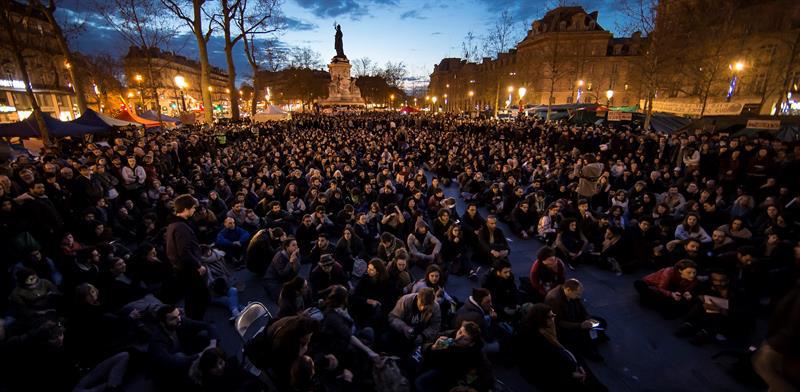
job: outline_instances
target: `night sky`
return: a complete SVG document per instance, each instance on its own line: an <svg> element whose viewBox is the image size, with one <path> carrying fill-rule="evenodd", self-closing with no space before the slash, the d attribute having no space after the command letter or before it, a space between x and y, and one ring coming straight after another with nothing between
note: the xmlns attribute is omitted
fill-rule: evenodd
<svg viewBox="0 0 800 392"><path fill-rule="evenodd" d="M333 46L334 21L343 26L345 54L351 59L368 57L380 64L401 61L406 64L410 76L422 79L427 78L436 63L444 57L460 57L462 40L468 31L481 36L502 11L508 9L516 19L517 29L521 36L534 19L541 17L547 10L562 4L583 6L588 12L599 11L599 24L617 34L623 17L616 0L590 0L577 2L516 0L469 0L448 2L423 0L285 0L282 8L287 20L288 30L278 37L284 45L309 47L321 54L326 64L335 53ZM62 0L59 14L62 19L84 21L84 31L70 43L73 50L92 54L105 52L114 56L123 56L127 50L127 45L105 21L91 10L91 2L84 0ZM173 40L171 49L191 58L196 58L197 49L193 37L184 32ZM213 65L225 69L222 36L213 36L210 45L210 59ZM239 83L247 80L250 68L239 45L234 53Z"/></svg>

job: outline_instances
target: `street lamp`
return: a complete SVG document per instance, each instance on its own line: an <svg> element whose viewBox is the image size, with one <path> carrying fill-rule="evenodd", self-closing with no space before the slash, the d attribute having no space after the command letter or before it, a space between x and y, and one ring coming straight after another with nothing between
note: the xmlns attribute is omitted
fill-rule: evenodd
<svg viewBox="0 0 800 392"><path fill-rule="evenodd" d="M437 96L433 96L431 99L432 103L433 103L433 107L434 113L435 113L437 109L436 107L436 103L438 99L438 97Z"/></svg>
<svg viewBox="0 0 800 392"><path fill-rule="evenodd" d="M448 109L448 96L447 94L443 94L445 110L447 113Z"/></svg>
<svg viewBox="0 0 800 392"><path fill-rule="evenodd" d="M579 80L577 83L578 87L577 94L576 98L575 103L580 103L581 98L583 94L583 87L585 83L584 80Z"/></svg>
<svg viewBox="0 0 800 392"><path fill-rule="evenodd" d="M518 89L519 101L519 109L520 113L522 112L523 108L523 99L527 92L527 90L525 87L521 87Z"/></svg>
<svg viewBox="0 0 800 392"><path fill-rule="evenodd" d="M175 85L179 88L182 106L182 110L185 112L186 111L186 107L184 95L184 89L188 86L186 82L184 77L180 75L178 75L174 77Z"/></svg>
<svg viewBox="0 0 800 392"><path fill-rule="evenodd" d="M393 108L393 102L395 98L394 94L391 94L390 97L390 102L391 100L390 107L391 108Z"/></svg>
<svg viewBox="0 0 800 392"><path fill-rule="evenodd" d="M140 101L140 102L143 108L144 106L144 95L142 89L142 83L143 79L142 75L138 74L137 73L134 77L135 80L139 89Z"/></svg>
<svg viewBox="0 0 800 392"><path fill-rule="evenodd" d="M612 98L613 98L614 92L613 90L607 90L606 94L607 100L607 106L610 106Z"/></svg>
<svg viewBox="0 0 800 392"><path fill-rule="evenodd" d="M468 112L471 112L472 108L472 100L474 95L474 91L470 90L468 93L469 98L468 105Z"/></svg>
<svg viewBox="0 0 800 392"><path fill-rule="evenodd" d="M729 64L729 69L731 70L732 74L726 98L727 102L731 100L734 94L740 78L738 74L740 72L745 68L745 64L741 61L738 61L733 64Z"/></svg>

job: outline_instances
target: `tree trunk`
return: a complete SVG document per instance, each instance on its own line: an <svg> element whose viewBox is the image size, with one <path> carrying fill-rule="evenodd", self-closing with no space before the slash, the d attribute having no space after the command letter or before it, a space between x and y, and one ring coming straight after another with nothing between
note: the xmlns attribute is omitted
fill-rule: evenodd
<svg viewBox="0 0 800 392"><path fill-rule="evenodd" d="M232 120L240 120L239 102L239 98L235 83L236 75L235 65L233 60L233 56L232 52L235 44L232 41L230 28L231 22L229 6L227 0L222 0L223 27L225 42L225 51L228 75L228 86L231 115Z"/></svg>
<svg viewBox="0 0 800 392"><path fill-rule="evenodd" d="M250 110L251 114L251 119L256 114L257 108L258 91L259 91L258 87L256 83L256 78L259 68L256 64L251 64L253 75L253 90L251 100L251 106Z"/></svg>
<svg viewBox="0 0 800 392"><path fill-rule="evenodd" d="M68 43L59 24L54 15L55 8L51 1L51 7L44 7L38 0L32 3L37 9L45 14L55 37L60 51L65 60L66 64L70 64L67 68L73 87L79 112L78 115L80 116L86 111L87 107L82 74L75 65Z"/></svg>
<svg viewBox="0 0 800 392"><path fill-rule="evenodd" d="M148 82L152 91L153 97L156 107L155 111L158 119L159 124L163 129L163 123L162 119L161 112L160 102L158 94L158 89L155 83L154 73L150 56L149 55L146 57L146 61L148 76Z"/></svg>
<svg viewBox="0 0 800 392"><path fill-rule="evenodd" d="M211 85L210 80L210 71L211 69L208 57L207 42L203 34L202 15L202 1L198 0L193 0L193 7L194 15L193 24L193 32L196 38L198 46L199 57L201 65L201 73L200 77L201 85L201 92L204 109L204 119L207 124L213 124L213 107L211 91L208 89Z"/></svg>
<svg viewBox="0 0 800 392"><path fill-rule="evenodd" d="M33 92L25 60L22 52L23 50L17 40L16 32L17 26L10 20L10 5L8 1L2 1L3 9L0 13L0 16L3 28L6 32L14 57L15 64L19 70L24 84L26 93L31 103L34 119L36 120L42 140L46 146L51 145L50 133L46 123L45 124L44 116Z"/></svg>
<svg viewBox="0 0 800 392"><path fill-rule="evenodd" d="M645 113L644 130L649 130L652 117L653 95L652 93L648 93L648 96L645 102Z"/></svg>

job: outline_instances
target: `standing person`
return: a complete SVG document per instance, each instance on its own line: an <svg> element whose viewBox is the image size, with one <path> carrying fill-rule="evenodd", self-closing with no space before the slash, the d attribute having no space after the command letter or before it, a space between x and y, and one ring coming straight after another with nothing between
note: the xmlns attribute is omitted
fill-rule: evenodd
<svg viewBox="0 0 800 392"><path fill-rule="evenodd" d="M192 217L198 205L197 200L190 195L186 194L177 197L174 202L174 213L166 232L166 251L168 259L172 263L176 293L174 299L184 298L186 314L190 318L196 320L202 320L210 299L205 277L206 269L201 263L201 250L195 232L188 223L188 219Z"/></svg>

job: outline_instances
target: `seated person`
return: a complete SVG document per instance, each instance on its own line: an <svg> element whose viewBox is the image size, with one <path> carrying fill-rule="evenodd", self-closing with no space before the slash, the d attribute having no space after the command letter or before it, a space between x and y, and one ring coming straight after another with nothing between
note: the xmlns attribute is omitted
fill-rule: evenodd
<svg viewBox="0 0 800 392"><path fill-rule="evenodd" d="M422 362L420 372L415 381L416 391L425 392L447 391L457 386L468 386L471 390L482 391L490 390L494 384L494 379L491 372L491 366L482 350L483 342L481 336L481 329L477 324L470 321L464 321L461 326L455 332L448 335L438 337L435 342L426 344L422 348Z"/></svg>
<svg viewBox="0 0 800 392"><path fill-rule="evenodd" d="M568 279L562 284L551 289L545 298L545 303L551 307L556 316L557 331L561 341L565 346L594 360L602 360L602 356L598 352L596 346L598 341L596 333L589 333L594 328L606 328L605 321L596 317L590 317L582 301L583 285L576 279Z"/></svg>
<svg viewBox="0 0 800 392"><path fill-rule="evenodd" d="M352 273L354 264L356 259L364 260L366 257L366 251L362 239L357 236L352 226L346 225L342 232L342 236L337 243L335 247L334 254L335 259L340 262L347 273Z"/></svg>
<svg viewBox="0 0 800 392"><path fill-rule="evenodd" d="M442 264L441 254L442 244L433 234L429 232L428 227L422 219L418 218L415 224L415 231L407 236L407 244L410 257L410 261L420 267L425 267L431 264Z"/></svg>
<svg viewBox="0 0 800 392"><path fill-rule="evenodd" d="M675 232L675 239L680 240L686 240L690 238L696 239L702 243L706 243L711 242L711 238L701 226L699 222L699 214L690 211L686 216L683 222L676 227Z"/></svg>
<svg viewBox="0 0 800 392"><path fill-rule="evenodd" d="M481 288L472 288L472 294L456 313L452 326L457 330L467 322L473 322L480 327L482 339L486 343L485 350L488 352L499 352L499 344L495 335L495 325L498 315L495 311L493 306L491 293L487 289Z"/></svg>
<svg viewBox="0 0 800 392"><path fill-rule="evenodd" d="M408 354L425 342L431 342L436 338L441 326L441 312L439 306L436 302L434 290L426 287L421 289L416 293L407 294L399 298L388 317L390 329L383 340L390 352Z"/></svg>
<svg viewBox="0 0 800 392"><path fill-rule="evenodd" d="M392 260L388 264L387 269L389 276L388 284L392 292L393 300L389 303L394 303L399 296L407 293L412 283L415 282L413 274L412 275L408 261L409 256L405 249L399 249Z"/></svg>
<svg viewBox="0 0 800 392"><path fill-rule="evenodd" d="M563 283L565 279L565 267L563 262L556 256L553 248L545 246L538 251L536 260L533 263L529 275L530 283L534 291L533 295L540 301L544 299L548 292L554 287Z"/></svg>
<svg viewBox="0 0 800 392"><path fill-rule="evenodd" d="M209 288L212 295L212 302L226 307L231 313L230 319L233 320L238 316L243 308L239 303L238 290L233 283L233 278L225 262L223 252L205 245L201 245L201 264L206 267L206 275Z"/></svg>
<svg viewBox="0 0 800 392"><path fill-rule="evenodd" d="M390 262L394 259L396 251L400 249L406 250L406 247L402 240L401 240L391 233L385 232L380 235L380 240L378 246L377 252L377 256L386 262Z"/></svg>
<svg viewBox="0 0 800 392"><path fill-rule="evenodd" d="M187 381L190 367L204 349L208 347L215 347L217 343L217 336L213 327L203 322L187 319L182 316L179 309L171 305L163 305L156 311L156 319L157 325L151 336L148 351L153 371L158 382L167 385L178 386Z"/></svg>
<svg viewBox="0 0 800 392"><path fill-rule="evenodd" d="M278 298L282 285L297 276L300 268L300 257L297 242L294 238L290 237L283 241L282 249L276 253L267 269L265 283L268 294L273 298Z"/></svg>
<svg viewBox="0 0 800 392"><path fill-rule="evenodd" d="M512 232L524 239L527 239L536 232L537 218L535 211L530 208L530 203L526 200L521 200L511 212L509 222L509 226Z"/></svg>
<svg viewBox="0 0 800 392"><path fill-rule="evenodd" d="M681 260L672 267L667 267L646 276L634 282L634 287L640 295L640 299L643 305L654 308L666 318L674 318L679 317L687 313L694 297L694 291L696 287L697 264L690 260Z"/></svg>
<svg viewBox="0 0 800 392"><path fill-rule="evenodd" d="M334 260L332 255L326 254L321 257L317 266L311 271L309 281L311 289L312 300L324 299L326 295L324 293L331 285L341 285L349 288L348 280L342 266Z"/></svg>
<svg viewBox="0 0 800 392"><path fill-rule="evenodd" d="M487 265L492 265L496 262L503 259L507 259L510 252L510 247L502 230L497 227L497 218L493 215L489 215L486 219L485 223L478 233L478 242L475 256L475 260Z"/></svg>
<svg viewBox="0 0 800 392"><path fill-rule="evenodd" d="M215 245L217 248L223 251L227 259L234 262L238 262L244 254L250 239L250 234L245 230L237 226L234 218L228 217L224 221L224 226L216 236Z"/></svg>
<svg viewBox="0 0 800 392"><path fill-rule="evenodd" d="M519 303L519 294L516 283L516 280L512 271L511 264L505 260L501 260L486 274L482 286L490 292L493 302L494 307L497 311L500 320L505 321L511 321L516 313L516 309Z"/></svg>
<svg viewBox="0 0 800 392"><path fill-rule="evenodd" d="M586 237L578 228L578 224L576 219L564 219L561 223L561 229L557 235L554 244L558 256L569 266L580 264L587 254L590 244Z"/></svg>
<svg viewBox="0 0 800 392"><path fill-rule="evenodd" d="M343 285L332 285L328 291L322 309L323 318L320 331L314 339L315 351L335 355L341 367L352 369L363 353L373 360L379 355L373 351L356 335L357 329L354 320L348 310L348 291ZM367 328L367 332L362 335L373 338L371 329Z"/></svg>
<svg viewBox="0 0 800 392"><path fill-rule="evenodd" d="M360 279L353 293L351 300L353 306L352 308L356 321L364 325L375 326L385 320L385 316L388 314L389 308L392 305L393 291L389 283L389 275L383 261L377 258L375 258L369 261L367 268L366 275Z"/></svg>
<svg viewBox="0 0 800 392"><path fill-rule="evenodd" d="M53 283L45 279L40 279L33 270L26 267L18 267L14 274L16 285L8 297L11 316L16 319L15 327L23 331L44 321L56 319L56 310L61 294Z"/></svg>
<svg viewBox="0 0 800 392"><path fill-rule="evenodd" d="M559 340L555 321L556 315L547 304L525 305L522 310L522 318L520 322L520 327L516 329L514 340L514 350L516 362L519 367L521 375L538 390L545 391L607 391L606 387L599 382L581 358L564 347Z"/></svg>
<svg viewBox="0 0 800 392"><path fill-rule="evenodd" d="M335 251L335 247L330 243L328 235L324 233L319 233L316 241L307 258L304 259L304 263L310 263L312 267L318 264L321 259L322 255L333 255Z"/></svg>
<svg viewBox="0 0 800 392"><path fill-rule="evenodd" d="M732 333L737 326L734 320L730 317L734 298L729 287L730 280L727 273L719 268L711 271L708 282L704 282L698 290L697 298L687 316L686 320L676 332L676 336L683 337L691 337L691 343L697 345L703 344L716 337L720 340L724 340L728 334Z"/></svg>

